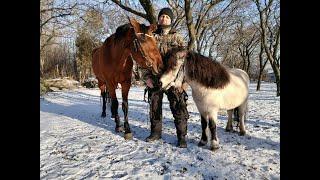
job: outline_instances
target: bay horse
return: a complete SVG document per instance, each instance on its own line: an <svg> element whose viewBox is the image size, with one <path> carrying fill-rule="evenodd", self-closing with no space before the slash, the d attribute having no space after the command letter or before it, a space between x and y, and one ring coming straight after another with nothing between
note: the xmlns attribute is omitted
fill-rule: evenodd
<svg viewBox="0 0 320 180"><path fill-rule="evenodd" d="M164 60L168 58L166 70L161 77L159 82L162 89L166 90L172 86L179 88L184 81L189 84L192 90L192 94L194 101L201 116L202 136L198 145L203 146L207 144L208 138L205 131L209 123L209 129L211 133L211 150L215 150L219 148L219 141L217 135L217 116L220 109L226 109L228 114L228 120L226 128L226 131L233 131L232 122L232 115L234 110L237 110L240 123L240 135L245 135L246 132L244 122L247 109L248 95L249 77L247 73L241 69L225 67L218 62L194 52L189 51L179 48L181 49L174 49L170 52L167 55Z"/></svg>
<svg viewBox="0 0 320 180"><path fill-rule="evenodd" d="M116 95L116 89L119 82L121 84L122 98L122 109L124 113L124 139L133 139L128 120L128 93L131 86L131 81L133 65L133 61L134 59L141 68L147 68L152 70L153 74L157 75L163 66L161 56L156 44L156 41L152 33L157 27L157 25L152 24L148 26L141 24L134 19L127 18L129 19L129 23L118 27L115 33L106 39L102 46L93 50L92 55L92 66L94 74L98 80L98 84L103 100L102 112L101 116L106 117L106 96L109 94L111 98L111 118L115 118L116 127L115 129L117 133L123 130L122 126L120 124L120 119L118 113L118 101Z"/></svg>

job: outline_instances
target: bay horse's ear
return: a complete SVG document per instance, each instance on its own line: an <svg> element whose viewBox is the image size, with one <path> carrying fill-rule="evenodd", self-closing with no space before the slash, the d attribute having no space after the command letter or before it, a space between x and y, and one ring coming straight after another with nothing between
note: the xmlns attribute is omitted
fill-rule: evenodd
<svg viewBox="0 0 320 180"><path fill-rule="evenodd" d="M135 33L141 32L140 31L140 24L133 18L129 18L128 16L130 24L133 26Z"/></svg>
<svg viewBox="0 0 320 180"><path fill-rule="evenodd" d="M152 32L156 31L157 27L157 25L156 24L152 24L150 25L148 30L151 32Z"/></svg>

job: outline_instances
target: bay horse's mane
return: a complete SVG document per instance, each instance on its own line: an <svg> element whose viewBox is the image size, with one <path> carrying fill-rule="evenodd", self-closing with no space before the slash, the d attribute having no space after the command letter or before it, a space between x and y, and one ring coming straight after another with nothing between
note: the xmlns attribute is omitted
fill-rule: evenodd
<svg viewBox="0 0 320 180"><path fill-rule="evenodd" d="M126 33L130 30L131 27L132 29L132 25L129 23L122 25L117 28L115 34L115 41L120 41L124 36L125 38ZM140 24L140 31L145 34L147 33L148 27L146 25L142 24Z"/></svg>
<svg viewBox="0 0 320 180"><path fill-rule="evenodd" d="M230 76L225 67L218 62L193 51L187 51L186 62L185 66L186 64L187 75L191 81L192 80L193 80L198 82L204 86L211 88L215 88L216 89L225 87L230 81ZM172 70L174 66L175 67L177 62L175 58L171 58L169 57L176 56L177 52L184 50L184 48L180 47L177 48L173 48L165 55L163 59L165 67L168 70Z"/></svg>

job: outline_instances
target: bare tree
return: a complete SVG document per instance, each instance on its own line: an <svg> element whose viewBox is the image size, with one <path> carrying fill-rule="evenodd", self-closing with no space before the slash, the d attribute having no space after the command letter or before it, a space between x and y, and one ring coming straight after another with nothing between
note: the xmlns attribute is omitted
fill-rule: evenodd
<svg viewBox="0 0 320 180"><path fill-rule="evenodd" d="M256 90L259 91L260 89L261 82L262 78L262 74L268 61L269 60L263 60L266 59L263 55L264 53L264 49L262 41L260 41L260 46L259 61L259 72L257 86Z"/></svg>
<svg viewBox="0 0 320 180"><path fill-rule="evenodd" d="M241 25L237 28L238 42L238 49L243 60L243 64L241 69L242 69L248 73L248 74L252 74L250 72L251 58L257 45L259 41L258 33L259 33L257 29L254 28L254 26L248 27L244 29L243 24L242 22Z"/></svg>
<svg viewBox="0 0 320 180"><path fill-rule="evenodd" d="M125 4L119 0L112 0L112 2L113 2L123 9L131 13L141 17L147 20L151 24L156 24L157 20L155 13L155 11L151 1L149 0L139 0L140 4L145 12L145 13L142 12L133 8L134 7L130 7L129 3ZM107 3L107 1L103 2L106 3Z"/></svg>
<svg viewBox="0 0 320 180"><path fill-rule="evenodd" d="M256 6L259 13L260 22L261 38L265 52L270 63L276 78L277 90L277 96L280 96L280 57L279 53L280 41L280 22L279 24L280 19L277 12L279 9L278 3L279 5L280 1L269 0L268 2L264 0L264 5L258 0L254 0ZM272 16L274 17L275 23L274 22L273 24L271 20Z"/></svg>
<svg viewBox="0 0 320 180"><path fill-rule="evenodd" d="M45 62L43 53L44 53L46 47L51 45L58 44L57 39L59 36L63 36L62 32L61 34L61 29L58 25L62 22L62 18L64 18L72 15L74 10L77 6L78 5L77 3L71 4L69 4L65 2L59 2L55 0L41 0L40 3L40 76L43 76L43 74Z"/></svg>

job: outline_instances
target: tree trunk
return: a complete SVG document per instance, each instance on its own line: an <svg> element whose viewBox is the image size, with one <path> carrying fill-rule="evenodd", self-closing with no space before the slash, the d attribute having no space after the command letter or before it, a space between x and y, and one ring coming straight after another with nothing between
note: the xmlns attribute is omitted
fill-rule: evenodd
<svg viewBox="0 0 320 180"><path fill-rule="evenodd" d="M155 15L155 11L150 0L139 0L140 2L140 3L144 9L147 14L147 20L148 20L150 24L155 24L157 23L157 19Z"/></svg>
<svg viewBox="0 0 320 180"><path fill-rule="evenodd" d="M188 46L188 50L194 50L195 43L196 39L195 27L193 23L192 10L190 6L190 0L185 0L185 9L186 19L186 23L188 28L189 38Z"/></svg>
<svg viewBox="0 0 320 180"><path fill-rule="evenodd" d="M78 70L77 65L76 57L74 57L73 64L75 78L78 82L80 79Z"/></svg>
<svg viewBox="0 0 320 180"><path fill-rule="evenodd" d="M272 64L273 71L275 75L277 87L277 96L280 96L280 71L278 66L274 64L273 66Z"/></svg>
<svg viewBox="0 0 320 180"><path fill-rule="evenodd" d="M260 68L258 78L257 87L256 91L260 91L260 87L262 78L262 74L263 70L262 72Z"/></svg>
<svg viewBox="0 0 320 180"><path fill-rule="evenodd" d="M270 50L267 43L267 23L266 12L267 10L271 5L273 1L274 0L270 0L268 5L265 9L261 10L260 7L259 1L257 1L255 2L257 6L259 12L260 20L261 36L262 36L261 38L263 45L265 51L268 59L272 67L274 73L276 77L277 89L277 96L280 96L280 71L279 67L276 62L273 56L273 54ZM272 45L271 43L270 48Z"/></svg>

